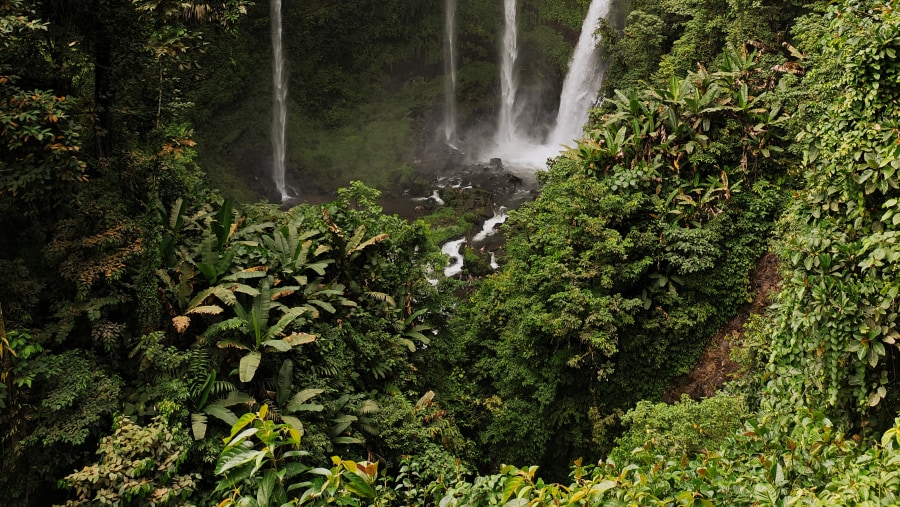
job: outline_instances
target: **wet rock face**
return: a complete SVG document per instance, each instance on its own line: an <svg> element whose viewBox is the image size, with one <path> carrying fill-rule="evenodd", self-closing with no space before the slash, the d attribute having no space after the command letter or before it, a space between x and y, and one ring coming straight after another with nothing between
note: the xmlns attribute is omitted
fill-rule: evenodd
<svg viewBox="0 0 900 507"><path fill-rule="evenodd" d="M523 203L533 199L537 195L538 185L533 174L523 174L504 168L501 159L493 159L488 163L465 164L460 161L442 164L442 170L424 174L422 180L398 189L385 191L383 198L379 201L387 213L394 213L411 220L423 217L441 206L450 206L462 213L471 212L485 220L491 218L500 207L515 209Z"/></svg>

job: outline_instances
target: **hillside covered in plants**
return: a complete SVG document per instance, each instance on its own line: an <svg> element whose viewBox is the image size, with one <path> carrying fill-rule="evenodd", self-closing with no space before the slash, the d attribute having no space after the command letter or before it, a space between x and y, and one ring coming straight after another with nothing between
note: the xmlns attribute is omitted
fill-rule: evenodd
<svg viewBox="0 0 900 507"><path fill-rule="evenodd" d="M600 25L607 76L582 137L547 162L536 197L508 215L498 269L445 278L439 241L448 238L446 217L469 213L450 198L434 215L415 221L382 212L380 192L395 193L418 178L416 161L432 138L424 129L440 111L440 6L433 2L295 2L285 9L293 49L292 127L309 142L289 156L317 187L343 186L326 202L282 206L257 199L267 191L240 167L264 149L270 99L255 67L268 44L267 4L242 0L217 3L134 0L0 0L0 412L0 505L367 505L382 506L669 505L900 505L900 228L900 1L638 0L617 3L615 16ZM531 94L548 97L560 82L587 1L529 0L520 5ZM483 91L496 88L495 3L474 0L457 5L462 15L461 121L474 124L496 107ZM678 398L679 383L707 358L712 346L730 350L729 380L704 399ZM751 308L761 258L779 260L772 298Z"/></svg>

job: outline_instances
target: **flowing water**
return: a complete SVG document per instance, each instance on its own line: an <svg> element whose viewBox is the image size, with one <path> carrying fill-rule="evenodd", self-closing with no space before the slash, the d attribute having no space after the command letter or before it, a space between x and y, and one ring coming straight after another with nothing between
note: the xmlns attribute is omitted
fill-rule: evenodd
<svg viewBox="0 0 900 507"><path fill-rule="evenodd" d="M496 227L499 225L504 223L508 217L505 208L501 207L499 211L495 212L494 216L484 222L482 229L473 238L473 242L479 242L484 240L497 232Z"/></svg>
<svg viewBox="0 0 900 507"><path fill-rule="evenodd" d="M444 275L449 278L457 275L462 272L463 266L463 255L459 252L462 246L466 241L465 237L460 239L448 242L441 247L441 252L451 258L447 266L444 270Z"/></svg>
<svg viewBox="0 0 900 507"><path fill-rule="evenodd" d="M532 172L545 168L547 159L559 155L562 145L575 145L574 140L580 138L591 108L602 84L606 66L601 60L598 46L599 38L594 36L600 18L606 18L610 13L611 3L615 0L592 0L582 26L581 33L566 76L560 97L560 106L552 128L542 143L534 142L519 134L515 124L515 63L516 49L515 6L513 1L505 0L507 10L506 19L506 30L503 42L501 69L502 96L500 120L497 132L495 145L489 156L502 159L504 167Z"/></svg>
<svg viewBox="0 0 900 507"><path fill-rule="evenodd" d="M501 99L496 140L501 149L518 141L516 116L516 104L517 84L515 68L518 55L516 14L517 9L516 0L504 0L504 17L505 21L503 37L501 47Z"/></svg>
<svg viewBox="0 0 900 507"><path fill-rule="evenodd" d="M610 11L611 0L592 0L586 17L583 23L580 36L561 92L560 105L554 127L544 144L554 147L564 144L572 145L574 140L582 136L582 128L588 119L589 111L595 100L602 84L606 66L601 63L599 52L599 37L594 35L600 18L606 18Z"/></svg>
<svg viewBox="0 0 900 507"><path fill-rule="evenodd" d="M456 78L457 67L455 18L456 20L456 0L445 0L445 28L444 51L445 85L444 132L446 144L453 148L457 148L458 140L456 118Z"/></svg>
<svg viewBox="0 0 900 507"><path fill-rule="evenodd" d="M282 46L281 0L271 0L271 34L273 50L273 95L274 99L273 110L272 136L273 154L273 178L274 182L283 202L290 198L287 192L285 181L285 162L286 146L285 141L287 82L284 67L284 60Z"/></svg>

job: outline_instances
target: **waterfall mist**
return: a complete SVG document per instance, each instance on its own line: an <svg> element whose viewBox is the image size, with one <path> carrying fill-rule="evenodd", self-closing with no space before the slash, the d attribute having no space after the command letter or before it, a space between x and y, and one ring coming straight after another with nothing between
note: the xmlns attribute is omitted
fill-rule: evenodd
<svg viewBox="0 0 900 507"><path fill-rule="evenodd" d="M515 0L504 0L505 25L501 48L501 67L500 71L501 93L499 120L490 146L477 146L469 147L479 153L479 159L500 158L506 168L527 172L545 168L547 159L559 154L563 145L573 145L575 140L581 137L583 127L588 119L589 111L597 97L603 81L606 65L601 59L598 37L594 35L600 19L610 17L612 0L592 0L583 22L580 35L563 84L556 118L549 126L547 134L541 139L530 138L525 132L535 133L534 125L522 126L520 119L530 115L522 113L536 112L534 100L519 93L516 69L518 49Z"/></svg>

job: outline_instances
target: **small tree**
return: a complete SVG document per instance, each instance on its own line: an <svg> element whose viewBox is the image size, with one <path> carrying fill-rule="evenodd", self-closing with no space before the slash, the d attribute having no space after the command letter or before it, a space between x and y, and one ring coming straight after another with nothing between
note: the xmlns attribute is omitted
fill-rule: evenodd
<svg viewBox="0 0 900 507"><path fill-rule="evenodd" d="M175 425L172 432L166 417L162 416L155 417L149 426L144 427L134 423L127 416L120 416L115 421L113 434L102 439L98 447L99 461L67 476L61 481L61 485L75 490L76 499L67 501L66 506L97 505L113 505L154 506L171 505L175 499L184 499L193 492L200 477L196 474L178 475L178 469L186 456L186 435L179 432L181 426Z"/></svg>

